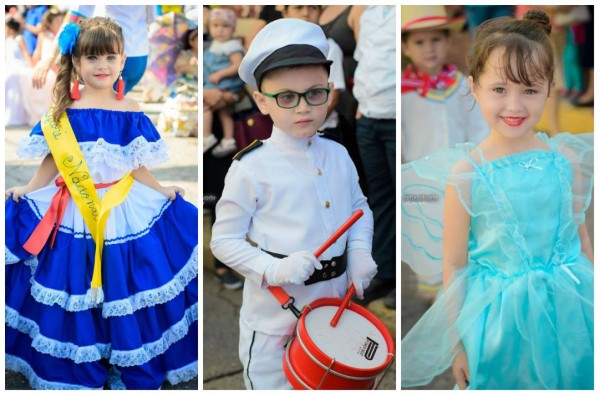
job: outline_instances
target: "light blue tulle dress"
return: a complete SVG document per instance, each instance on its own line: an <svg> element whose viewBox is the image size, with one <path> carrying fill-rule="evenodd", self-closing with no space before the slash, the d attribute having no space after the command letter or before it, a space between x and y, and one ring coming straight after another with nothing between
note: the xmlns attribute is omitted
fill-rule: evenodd
<svg viewBox="0 0 600 396"><path fill-rule="evenodd" d="M427 157L405 165L402 170L402 257L415 271L429 275L441 271L443 194L447 185L455 186L463 205L471 217L467 264L456 273L433 305L401 341L402 387L423 386L450 367L456 354L452 349L462 340L468 360L470 375L469 389L593 389L594 368L593 311L593 266L582 253L578 227L585 222L585 211L591 202L593 178L593 143L565 132L551 139L538 132L537 137L546 143L548 149L523 152L488 161L476 146L468 143L441 150Z"/></svg>
<svg viewBox="0 0 600 396"><path fill-rule="evenodd" d="M6 200L5 239L5 366L26 376L31 386L38 389L101 389L107 385L113 389L158 389L166 379L174 384L197 376L198 262L198 209L179 196L174 201L135 180L125 201L111 211L107 221L102 266L103 303L96 303L85 297L89 291L94 260L95 245L80 212L70 197L53 248L46 244L37 256L23 250L23 245L48 209L52 198L59 188L53 184L25 195L16 203L11 199ZM166 145L147 116L140 112L126 112L95 109L67 109L67 114L95 184L116 181L139 166L151 166L167 160ZM22 146L19 155L26 158L44 157L50 152L38 123ZM100 200L110 188L100 188L98 194Z"/></svg>

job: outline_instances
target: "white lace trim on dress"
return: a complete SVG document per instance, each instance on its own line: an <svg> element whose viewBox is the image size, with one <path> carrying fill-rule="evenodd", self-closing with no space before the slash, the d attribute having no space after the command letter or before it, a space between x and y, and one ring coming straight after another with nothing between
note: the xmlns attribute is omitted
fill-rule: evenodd
<svg viewBox="0 0 600 396"><path fill-rule="evenodd" d="M159 340L144 345L138 349L125 351L112 350L110 344L97 344L89 346L79 346L73 343L60 341L43 336L40 332L39 325L32 320L21 316L14 308L5 307L5 320L7 325L25 334L29 335L32 339L32 347L39 352L59 358L67 358L77 363L91 362L103 359L110 359L110 363L124 367L142 365L157 356L166 352L169 347L183 338L187 334L192 323L198 320L198 302L187 309L182 319L164 332Z"/></svg>
<svg viewBox="0 0 600 396"><path fill-rule="evenodd" d="M58 382L53 382L45 380L38 376L30 365L22 359L14 355L6 354L5 357L5 367L6 369L18 372L25 376L32 387L39 390L68 390L91 389L83 386ZM93 388L100 390L103 388Z"/></svg>
<svg viewBox="0 0 600 396"><path fill-rule="evenodd" d="M5 265L9 265L14 264L20 261L20 259L10 251L8 247L5 246Z"/></svg>
<svg viewBox="0 0 600 396"><path fill-rule="evenodd" d="M189 381L198 376L198 360L191 363L178 369L172 370L167 372L165 378L168 381L173 385L183 382ZM115 366L111 366L109 370L108 379L108 385L111 390L125 390L127 389L122 380L120 371Z"/></svg>
<svg viewBox="0 0 600 396"><path fill-rule="evenodd" d="M34 274L38 264L37 256L31 255L28 259L22 260L8 249L5 245L5 265L12 265L23 261L23 263L31 269L31 273Z"/></svg>
<svg viewBox="0 0 600 396"><path fill-rule="evenodd" d="M176 370L167 371L166 378L173 386L179 383L188 381L198 376L198 360Z"/></svg>
<svg viewBox="0 0 600 396"><path fill-rule="evenodd" d="M122 367L136 366L141 365L149 361L153 358L166 352L170 346L182 339L188 334L190 326L198 319L198 303L196 303L187 309L183 318L163 333L161 339L151 343L145 344L141 347L135 350L120 351L116 350L112 350L110 357L110 363Z"/></svg>
<svg viewBox="0 0 600 396"><path fill-rule="evenodd" d="M139 309L152 306L170 301L182 292L192 279L197 278L198 270L198 249L196 245L187 263L184 266L171 280L161 287L156 288L139 292L127 298L103 303L103 317L120 316L131 314ZM51 305L56 304L68 311L73 312L81 311L94 308L98 308L101 304L93 302L89 293L91 289L84 295L70 295L63 291L48 288L40 284L32 278L31 281L31 294L37 302L47 305Z"/></svg>
<svg viewBox="0 0 600 396"><path fill-rule="evenodd" d="M143 136L139 136L125 146L109 143L100 137L97 141L79 143L80 148L86 159L88 165L95 164L105 164L110 167L121 170L128 171L139 168L141 166L151 166L166 162L168 161L167 146L164 140L160 140L156 142L148 142ZM51 152L45 139L42 135L33 135L24 139L19 143L18 156L25 159L43 158Z"/></svg>

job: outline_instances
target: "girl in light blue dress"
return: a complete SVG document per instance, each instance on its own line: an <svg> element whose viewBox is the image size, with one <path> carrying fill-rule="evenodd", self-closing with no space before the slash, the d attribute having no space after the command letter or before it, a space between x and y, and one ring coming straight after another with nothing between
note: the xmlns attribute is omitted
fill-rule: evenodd
<svg viewBox="0 0 600 396"><path fill-rule="evenodd" d="M593 146L588 139L564 133L551 139L533 130L542 115L551 85L554 68L548 17L541 11L529 11L523 20L496 18L481 25L475 36L469 62L471 91L491 129L490 135L479 146L469 143L442 150L404 166L402 170L402 214L410 232L403 232L403 259L417 271L426 274L443 273L443 287L436 302L402 340L402 387L423 386L451 367L458 389L593 389L594 369L593 310L593 251L585 224L585 212L591 202L593 175Z"/></svg>

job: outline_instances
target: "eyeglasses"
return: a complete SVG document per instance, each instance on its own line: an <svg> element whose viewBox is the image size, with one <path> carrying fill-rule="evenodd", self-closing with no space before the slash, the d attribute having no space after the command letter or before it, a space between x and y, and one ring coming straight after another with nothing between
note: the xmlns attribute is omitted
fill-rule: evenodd
<svg viewBox="0 0 600 396"><path fill-rule="evenodd" d="M331 89L329 88L314 88L302 93L291 91L284 91L276 94L262 93L264 95L271 98L275 98L277 105L282 108L287 109L291 109L298 106L302 97L306 100L307 104L311 106L317 106L325 104L327 102L329 93Z"/></svg>

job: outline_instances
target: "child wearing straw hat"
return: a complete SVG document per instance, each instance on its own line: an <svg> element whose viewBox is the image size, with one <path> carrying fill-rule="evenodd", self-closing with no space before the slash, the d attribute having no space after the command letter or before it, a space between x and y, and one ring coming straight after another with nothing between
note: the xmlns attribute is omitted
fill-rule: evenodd
<svg viewBox="0 0 600 396"><path fill-rule="evenodd" d="M445 63L450 47L450 34L461 30L465 23L465 17L449 18L444 6L411 6L402 6L401 44L403 53L410 62L403 71L401 83L402 91L401 114L402 163L409 162L423 157L443 147L452 147L456 144L469 141L479 143L489 134L489 127L485 122L475 101L468 95L469 89L467 78L453 64ZM419 274L417 288L420 296L428 300L433 301L441 284L441 276L427 277ZM403 217L403 234L410 236L410 226ZM413 249L402 249L404 262L408 253ZM442 202L430 202L431 206ZM404 245L408 239L402 238Z"/></svg>
<svg viewBox="0 0 600 396"><path fill-rule="evenodd" d="M326 59L329 44L320 26L297 19L281 19L266 25L255 37L239 68L240 77L249 85L257 88L253 97L260 111L271 116L274 124L271 137L263 141L255 141L236 155L227 175L222 196L216 207L216 219L212 232L211 248L216 258L246 277L240 316L240 332L239 355L244 368L244 379L247 389L292 389L283 372L284 345L294 330L296 319L292 313L284 309L266 287L279 286L295 299L295 306L300 308L319 298L343 296L350 284L354 285L360 299L376 272L376 265L371 255L373 228L372 214L360 189L356 169L345 148L317 131L325 119L332 86L328 81L331 61ZM354 225L317 259L313 254L346 219L359 208L365 213Z"/></svg>

